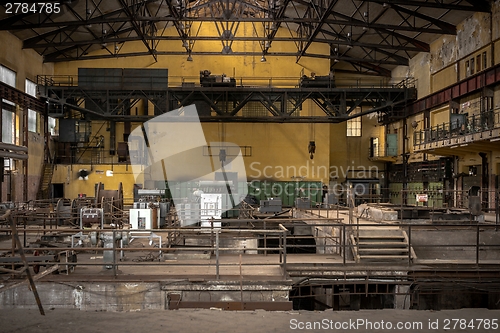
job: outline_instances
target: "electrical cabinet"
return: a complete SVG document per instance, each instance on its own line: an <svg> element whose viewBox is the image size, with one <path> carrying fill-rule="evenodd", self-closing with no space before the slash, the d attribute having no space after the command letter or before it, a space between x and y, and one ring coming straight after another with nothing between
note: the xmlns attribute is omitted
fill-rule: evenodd
<svg viewBox="0 0 500 333"><path fill-rule="evenodd" d="M201 227L212 227L212 219L220 220L222 213L222 194L205 194L205 193L201 195L200 203L201 205ZM218 221L213 223L213 228L220 228L222 222Z"/></svg>
<svg viewBox="0 0 500 333"><path fill-rule="evenodd" d="M130 210L130 214L129 221L131 226L131 230L152 229L158 229L160 225L160 215L159 208L138 209L134 208Z"/></svg>

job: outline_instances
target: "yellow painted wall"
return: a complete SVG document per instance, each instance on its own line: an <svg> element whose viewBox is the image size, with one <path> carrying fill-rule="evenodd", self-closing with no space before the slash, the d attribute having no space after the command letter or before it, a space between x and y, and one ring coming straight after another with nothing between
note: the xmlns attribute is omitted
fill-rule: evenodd
<svg viewBox="0 0 500 333"><path fill-rule="evenodd" d="M239 78L244 77L263 78L267 79L275 77L292 79L295 84L302 73L309 75L312 71L319 75L327 75L329 71L329 59L310 58L304 57L297 64L295 57L276 57L269 55L266 62L261 62L260 48L257 43L245 43L235 41L232 45L233 52L256 52L256 56L214 55L193 55L193 61L187 61L187 56L169 56L159 55L157 63L152 56L134 57L132 62L130 58L122 58L86 61L65 62L56 64L55 68L56 74L65 75L77 75L77 67L95 67L132 68L169 68L169 79L180 82L182 78L193 81L199 80L199 70L209 69L213 74L225 74ZM218 42L196 41L193 50L199 52L221 52L223 43ZM164 41L159 44L158 51L185 51L181 42ZM140 42L129 42L124 44L119 53L144 51L144 45ZM328 45L312 44L308 52L319 54L330 54ZM280 52L292 47L289 43L274 42L269 52ZM250 24L241 23L238 32L243 31L247 34L253 34ZM202 31L208 34L213 33L214 26L204 23ZM288 37L290 33L287 29L279 29L277 36ZM174 28L168 28L163 35L173 35L177 34ZM107 51L101 50L94 53L107 53Z"/></svg>
<svg viewBox="0 0 500 333"><path fill-rule="evenodd" d="M431 77L429 74L431 70L431 57L430 53L418 53L415 57L411 58L409 62L409 66L398 66L393 69L391 73L392 78L394 83L400 82L404 78L414 79L415 88L417 89L417 99L427 95L431 92Z"/></svg>
<svg viewBox="0 0 500 333"><path fill-rule="evenodd" d="M2 47L0 47L0 64L9 68L17 73L16 88L22 91L25 91L25 79L29 79L36 82L36 75L52 75L54 68L53 64L44 64L43 59L39 54L32 50L22 50L22 42L16 36L4 31L0 31L0 39Z"/></svg>
<svg viewBox="0 0 500 333"><path fill-rule="evenodd" d="M76 198L80 194L85 194L89 197L95 197L95 184L102 182L105 190L117 190L120 182L122 182L124 199L126 203L133 203L133 191L134 177L130 170L130 166L124 165L71 165L62 165L58 164L54 171L52 183L60 183L64 184L64 194L66 198ZM78 180L78 173L80 169L87 169L90 173L87 180ZM107 176L107 171L112 171L114 176Z"/></svg>
<svg viewBox="0 0 500 333"><path fill-rule="evenodd" d="M500 62L500 40L497 40L493 43L494 47L494 63L497 64Z"/></svg>
<svg viewBox="0 0 500 333"><path fill-rule="evenodd" d="M384 163L371 161L369 159L370 138L375 137L379 137L379 146L382 147L385 143L385 137L383 133L384 128L377 125L377 118L373 116L362 116L362 137L346 137L347 127L346 122L333 125L330 128L330 163L331 179L341 183L347 178L368 178L380 176L384 168ZM351 173L350 170L357 170Z"/></svg>
<svg viewBox="0 0 500 333"><path fill-rule="evenodd" d="M287 181L298 178L308 181L320 181L328 183L333 165L335 171L364 168L377 166L379 170L383 170L383 163L375 163L368 160L370 137L379 137L384 128L378 126L376 117L363 117L363 136L359 138L346 138L346 124L285 124L263 123L203 123L203 127L207 142L220 141L222 128L224 132L224 140L243 146L252 146L252 155L244 158L248 179L267 179ZM169 83L177 85L183 82L192 82L199 83L199 71L207 69L216 75L224 74L235 77L239 83L250 85L295 86L302 74L309 75L313 72L319 75L327 75L329 71L329 60L303 57L297 64L294 57L274 57L268 54L266 62L260 62L260 56L211 56L193 55L193 61L187 61L187 57L179 56L159 56L157 63L150 57L138 57L133 60L120 58L109 60L81 61L56 64L55 71L57 75L76 75L79 67L156 68L169 68ZM313 103L303 103L301 115L321 115L324 113ZM239 44L235 42L233 46L233 52L261 52L255 44ZM106 125L96 121L93 126L93 135L104 135L107 142L110 133L105 131ZM223 48L221 44L214 45L197 41L194 50L204 51ZM308 52L319 54L329 54L328 46L313 44ZM274 42L269 52L280 52L292 46L286 43ZM180 43L161 44L158 50L183 50ZM124 51L132 52L142 48L140 43L126 43ZM308 145L312 139L316 144L316 153L313 159L309 158ZM360 79L338 76L352 87L360 83ZM371 78L369 84L379 86L387 83L387 79ZM124 125L117 123L117 141L120 141ZM53 177L59 181L64 181L67 173L59 173ZM80 191L71 189L66 195L76 195ZM280 30L277 34L287 37L288 31ZM124 189L128 192L131 185L124 182ZM91 176L86 183L94 183ZM165 34L176 34L168 29ZM151 180L150 175L146 175L146 180ZM385 144L383 136L380 144ZM139 113L142 106L138 103ZM249 29L243 24L243 29Z"/></svg>
<svg viewBox="0 0 500 333"><path fill-rule="evenodd" d="M444 106L439 108L435 110L432 110L430 114L430 119L431 125L432 127L436 126L440 126L450 121L450 117L449 108L448 106Z"/></svg>
<svg viewBox="0 0 500 333"><path fill-rule="evenodd" d="M437 73L432 75L432 92L435 92L440 90L444 88L457 82L457 65L453 65L443 69Z"/></svg>

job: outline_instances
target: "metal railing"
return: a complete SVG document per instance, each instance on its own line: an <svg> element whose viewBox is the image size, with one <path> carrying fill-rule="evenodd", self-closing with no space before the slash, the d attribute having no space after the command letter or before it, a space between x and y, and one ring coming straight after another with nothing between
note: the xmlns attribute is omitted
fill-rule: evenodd
<svg viewBox="0 0 500 333"><path fill-rule="evenodd" d="M397 158L398 156L398 152L397 147L374 146L370 146L368 150L368 155L369 159L375 159L379 158L390 157Z"/></svg>
<svg viewBox="0 0 500 333"><path fill-rule="evenodd" d="M253 263L239 263L240 266L280 266L283 274L286 275L287 255L287 237L288 229L279 223L276 228L263 230L251 229L240 229L236 230L212 228L174 228L130 230L126 229L78 229L58 228L58 233L72 234L71 242L74 246L58 247L57 252L71 251L82 253L102 254L104 260L100 262L74 262L70 265L84 267L103 266L115 276L119 273L118 267L149 266L190 266L194 267L201 266L215 267L214 279L220 279L221 273L221 268L229 266L235 267L238 263L220 261L221 254L238 252L243 253L247 251L279 251L275 261L271 260L267 262L257 261ZM112 247L108 246L95 246L91 245L83 246L77 245L82 243L76 239L96 239L105 234L109 234L109 238L117 240L145 238L149 240L149 246L134 247L122 246L117 242L111 242ZM223 240L228 239L233 241L236 239L261 238L265 235L279 239L278 247L274 247L222 246ZM200 252L209 254L209 259L215 259L215 263L184 260L162 260L169 254L176 253L191 254ZM175 246L168 241L174 238L170 234L185 237L193 237L199 240L208 240L210 245L203 245L184 247ZM18 228L19 233L30 234L38 234L55 230L43 228ZM31 266L49 266L61 263L58 261L46 261L42 262L31 262ZM13 253L17 252L15 248L0 248L0 252L7 251ZM55 249L47 248L36 248L38 252L48 251L53 253ZM147 254L143 256L126 259L134 253ZM32 249L24 248L28 252Z"/></svg>
<svg viewBox="0 0 500 333"><path fill-rule="evenodd" d="M394 89L415 88L416 80L412 78L401 78L401 80L395 83L385 78L381 79L377 79L362 77L351 77L347 78L335 78L335 87L346 88L396 88ZM301 74L294 77L247 77L235 76L234 80L237 87L264 87L287 88L296 88L300 86ZM37 75L37 85L46 87L78 87L78 75ZM172 88L177 87L201 87L199 76L179 76L169 75L168 80L168 86ZM227 77L233 77L233 75L226 74ZM147 79L150 77L141 77L141 79Z"/></svg>
<svg viewBox="0 0 500 333"><path fill-rule="evenodd" d="M495 111L491 110L492 111L483 112L479 114L466 117L464 116L462 120L458 120L451 122L440 124L414 133L414 145L418 145L455 138L500 128L500 110Z"/></svg>
<svg viewBox="0 0 500 333"><path fill-rule="evenodd" d="M354 253L359 245L353 240L359 239L359 232L365 227L383 230L389 226L398 228L406 233L405 240L408 248L406 260L390 261L391 265L395 265L403 268L418 265L426 260L420 253L432 253L427 256L430 261L448 256L448 259L436 261L432 264L455 265L500 265L500 260L491 259L490 251L500 251L500 244L491 241L490 232L496 232L497 226L472 220L468 221L449 221L436 223L430 222L417 224L407 223L388 224L382 223L360 223L358 218L355 223L341 223L345 218L326 218L323 211L314 210L303 212L310 213L309 217L291 219L230 219L235 224L232 228L196 227L168 227L160 229L140 229L141 237L149 239L150 243L139 247L123 246L116 242L112 242L112 247L88 246L83 241L82 246L57 247L57 252L72 251L80 253L102 254L108 261L84 261L65 263L58 261L31 262L30 265L47 266L53 265L80 266L84 267L103 266L115 276L119 274L118 268L135 267L213 267L213 278L218 279L230 273L221 273L221 269L229 267L235 268L245 266L249 267L280 266L283 279L287 277L290 262L290 258L294 258L297 248L312 250L307 252L316 256L328 256L328 267L337 266L355 266ZM119 229L91 229L57 228L58 233L72 234L96 239L98 234L107 234L113 239L120 239L137 235L137 230ZM206 261L194 260L163 260L170 254L202 253L207 255ZM53 231L52 229L27 227L25 224L18 227L19 233L23 233L25 238L30 234L40 234ZM262 240L262 246L235 245L231 241L238 240ZM191 246L179 246L178 240L183 237L197 239L196 245ZM242 254L247 258L257 258L253 261L229 260L231 254ZM311 234L292 234L292 229L310 227ZM388 262L361 262L362 264L380 268L386 266ZM455 233L459 230L464 236L453 242L446 232ZM239 224L257 223L265 223L265 227L257 226L238 226ZM314 239L314 244L306 245L298 240ZM0 248L0 252L4 251L13 253L17 250L13 248ZM457 260L457 248L466 255ZM308 265L312 257L309 257L298 263ZM418 258L416 260L412 247L417 252ZM47 251L54 252L54 248L46 248ZM131 274L142 274L143 270ZM137 254L143 254L137 261ZM45 248L37 248L41 253ZM25 248L28 252L35 249ZM258 258L269 258L263 261ZM428 237L432 234L438 237ZM226 259L220 260L223 255Z"/></svg>

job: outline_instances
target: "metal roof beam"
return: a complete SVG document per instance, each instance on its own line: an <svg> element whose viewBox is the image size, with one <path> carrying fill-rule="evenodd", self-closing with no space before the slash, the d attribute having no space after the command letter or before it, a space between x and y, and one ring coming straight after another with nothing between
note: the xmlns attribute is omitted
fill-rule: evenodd
<svg viewBox="0 0 500 333"><path fill-rule="evenodd" d="M309 36L307 41L305 45L299 50L299 54L296 60L297 64L300 59L305 53L311 44L312 44L313 40L321 30L322 27L325 20L331 12L333 8L336 4L338 0L330 0L329 6L325 9L324 7L321 17L317 23L317 25Z"/></svg>
<svg viewBox="0 0 500 333"><path fill-rule="evenodd" d="M141 27L135 19L135 15L134 14L131 10L134 6L129 7L127 2L125 1L127 0L119 0L125 12L129 18L131 23L132 24L137 35L140 36L141 40L146 47L148 51L149 54L152 55L156 62L158 60L157 58L156 51L154 47L150 46L148 41L145 37L145 35L141 28ZM136 6L138 7L134 9L138 9L140 7Z"/></svg>
<svg viewBox="0 0 500 333"><path fill-rule="evenodd" d="M486 0L465 0L475 8L475 11L482 12L491 12L491 2Z"/></svg>
<svg viewBox="0 0 500 333"><path fill-rule="evenodd" d="M46 62L62 62L78 60L87 60L106 59L126 57L145 56L150 55L150 53L146 51L141 52L121 53L113 54L74 56L70 56L62 58L47 57L43 60ZM387 59L378 60L359 58L344 56L337 56L321 54L305 53L304 56L321 59L336 59L344 61L361 62L375 62L378 64L395 65L393 66L404 65L408 65L408 60L402 61L387 60ZM268 52L268 56L285 57L297 57L299 52ZM156 51L156 55L160 56L174 56L185 55L185 51ZM262 57L262 52L232 52L230 56L249 56ZM210 55L225 56L218 51L208 52L202 52L204 51L197 52L193 51L191 56L202 55Z"/></svg>
<svg viewBox="0 0 500 333"><path fill-rule="evenodd" d="M445 3L441 0L429 1L403 0L366 0L366 2L369 2L381 4L381 5L385 3L389 5L402 5L420 7L424 7L440 9L456 10L460 11L485 12L491 12L491 7L487 1L483 0L466 0L471 6L467 6L456 4L451 4Z"/></svg>
<svg viewBox="0 0 500 333"><path fill-rule="evenodd" d="M397 11L400 12L425 20L441 28L442 30L442 34L446 34L455 35L457 34L456 27L456 26L450 24L445 22L428 16L420 13L417 11L412 10L399 6L395 5L391 5L392 8Z"/></svg>

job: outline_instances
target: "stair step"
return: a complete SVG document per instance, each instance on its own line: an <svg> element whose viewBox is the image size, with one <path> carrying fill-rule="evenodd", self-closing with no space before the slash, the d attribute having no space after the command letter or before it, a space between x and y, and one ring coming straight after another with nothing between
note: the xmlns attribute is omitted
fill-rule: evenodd
<svg viewBox="0 0 500 333"><path fill-rule="evenodd" d="M359 238L374 239L404 239L404 236L400 234L401 235L367 235L361 234L360 233Z"/></svg>
<svg viewBox="0 0 500 333"><path fill-rule="evenodd" d="M408 259L408 256L402 255L364 255L360 256L360 259Z"/></svg>
<svg viewBox="0 0 500 333"><path fill-rule="evenodd" d="M363 253L367 254L372 253L381 253L379 254L388 253L392 253L396 254L401 253L408 253L408 249L406 248L396 249L398 248L359 248L358 251L358 253Z"/></svg>
<svg viewBox="0 0 500 333"><path fill-rule="evenodd" d="M358 245L360 248L365 247L371 247L375 246L380 247L407 247L407 243L405 242L359 242Z"/></svg>

